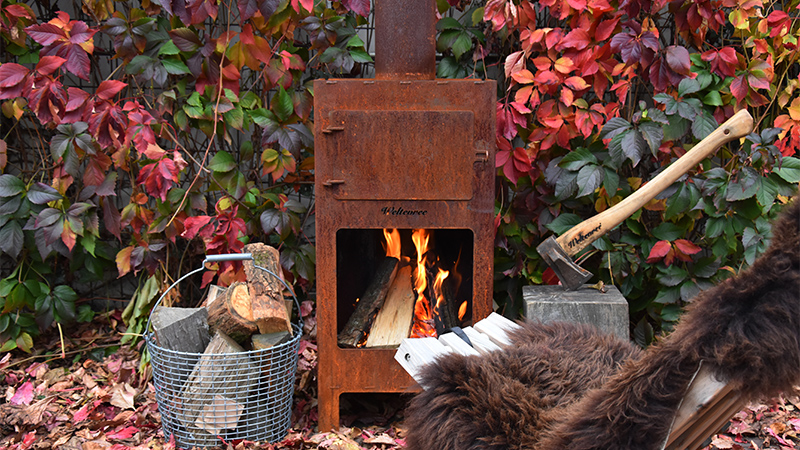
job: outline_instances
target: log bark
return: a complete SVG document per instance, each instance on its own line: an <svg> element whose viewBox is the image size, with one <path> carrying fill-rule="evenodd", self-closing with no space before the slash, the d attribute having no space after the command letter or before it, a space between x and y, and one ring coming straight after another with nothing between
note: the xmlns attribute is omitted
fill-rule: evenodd
<svg viewBox="0 0 800 450"><path fill-rule="evenodd" d="M368 331L377 311L382 307L389 289L395 276L399 260L392 257L386 257L378 268L366 290L359 300L353 313L338 336L338 342L340 346L352 348L357 346Z"/></svg>
<svg viewBox="0 0 800 450"><path fill-rule="evenodd" d="M192 371L181 393L181 397L184 401L177 417L196 440L202 441L204 445L216 445L220 441L215 437L222 429L235 428L242 410L233 404L245 405L248 401L250 386L258 374L258 367L244 352L243 348L232 339L221 332L217 331ZM219 396L225 398L221 403L227 412L221 416L221 410L215 406L220 404ZM234 405L233 410L228 411L230 405Z"/></svg>
<svg viewBox="0 0 800 450"><path fill-rule="evenodd" d="M415 298L412 282L412 266L404 266L398 270L394 280L386 296L386 300L380 309L369 331L365 347L398 346L404 338L409 337L413 322Z"/></svg>
<svg viewBox="0 0 800 450"><path fill-rule="evenodd" d="M192 353L202 353L208 344L211 338L209 334L207 319L208 315L206 308L183 308L159 306L154 310L151 322L154 332L155 339L159 346L176 351Z"/></svg>
<svg viewBox="0 0 800 450"><path fill-rule="evenodd" d="M251 309L251 299L248 284L238 282L231 285L224 293L222 297L207 303L209 327L214 331L218 331L230 337L235 341L240 344L248 341L252 335L258 331L257 323L253 320Z"/></svg>
<svg viewBox="0 0 800 450"><path fill-rule="evenodd" d="M244 261L243 265L252 297L251 308L253 319L258 325L260 333L264 334L285 331L292 333L291 316L286 312L283 293L283 286L277 278L260 269L256 265L267 269L278 276L282 275L279 252L274 248L262 243L252 243L244 246L244 251L252 254L253 260Z"/></svg>

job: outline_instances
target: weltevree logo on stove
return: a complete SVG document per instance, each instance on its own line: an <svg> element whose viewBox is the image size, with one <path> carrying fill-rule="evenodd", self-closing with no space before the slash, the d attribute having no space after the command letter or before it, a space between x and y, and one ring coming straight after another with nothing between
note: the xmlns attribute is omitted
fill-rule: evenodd
<svg viewBox="0 0 800 450"><path fill-rule="evenodd" d="M381 210L382 214L387 215L403 215L407 216L414 215L419 215L423 216L427 214L428 210L407 210L401 207L383 207Z"/></svg>

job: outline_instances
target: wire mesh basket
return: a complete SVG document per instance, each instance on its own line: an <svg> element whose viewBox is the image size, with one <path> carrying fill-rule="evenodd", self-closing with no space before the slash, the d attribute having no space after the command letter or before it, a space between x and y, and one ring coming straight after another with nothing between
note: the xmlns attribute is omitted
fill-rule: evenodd
<svg viewBox="0 0 800 450"><path fill-rule="evenodd" d="M190 353L171 350L158 345L154 332L150 331L152 312L146 329L145 342L150 353L156 400L161 415L164 434L168 440L173 435L178 448L207 447L238 439L263 442L282 441L291 425L291 410L298 356L298 349L303 327L299 312L299 303L291 288L277 275L266 268L255 265L280 281L292 294L298 317L297 323L292 323L293 333L289 340L266 349L228 353ZM200 268L186 274L170 286L159 298L153 310L157 308L168 292L189 276L203 270L207 262L253 259L250 254L209 255Z"/></svg>

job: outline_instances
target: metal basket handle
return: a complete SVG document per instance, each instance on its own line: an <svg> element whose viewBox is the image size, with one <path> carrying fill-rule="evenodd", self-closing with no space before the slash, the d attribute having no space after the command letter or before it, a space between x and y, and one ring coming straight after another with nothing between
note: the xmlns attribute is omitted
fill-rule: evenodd
<svg viewBox="0 0 800 450"><path fill-rule="evenodd" d="M229 253L225 254L219 254L207 255L199 268L193 270L183 275L174 282L163 292L154 305L149 314L147 324L143 334L147 334L151 327L152 316L155 309L159 306L166 295L169 292L178 284L188 277L206 269L206 263L214 263L226 261L237 261L254 260L251 253ZM267 268L257 265L253 266L264 271L276 278L292 295L298 315L298 323L301 334L304 325L299 301L293 289L284 279Z"/></svg>

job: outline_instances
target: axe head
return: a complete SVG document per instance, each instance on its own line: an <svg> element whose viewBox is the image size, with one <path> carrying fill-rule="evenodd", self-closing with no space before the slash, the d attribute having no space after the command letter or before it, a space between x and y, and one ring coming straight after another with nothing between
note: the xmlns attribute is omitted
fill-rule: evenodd
<svg viewBox="0 0 800 450"><path fill-rule="evenodd" d="M540 255L554 271L566 289L572 291L577 289L592 277L592 273L582 268L574 262L570 256L566 253L553 236L551 236L537 246L537 251Z"/></svg>

